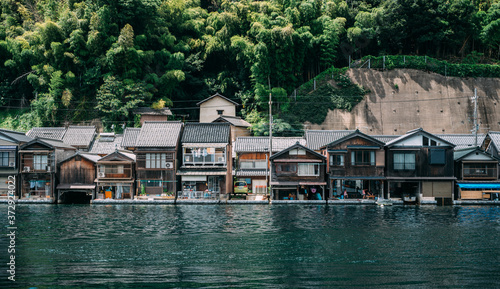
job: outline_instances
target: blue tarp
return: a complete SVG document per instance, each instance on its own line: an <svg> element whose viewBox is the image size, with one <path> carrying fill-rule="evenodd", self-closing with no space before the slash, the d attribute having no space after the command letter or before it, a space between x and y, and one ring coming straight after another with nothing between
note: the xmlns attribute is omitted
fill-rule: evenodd
<svg viewBox="0 0 500 289"><path fill-rule="evenodd" d="M486 183L477 183L471 184L473 183L469 183L465 184L458 184L459 188L464 189L500 189L500 184Z"/></svg>

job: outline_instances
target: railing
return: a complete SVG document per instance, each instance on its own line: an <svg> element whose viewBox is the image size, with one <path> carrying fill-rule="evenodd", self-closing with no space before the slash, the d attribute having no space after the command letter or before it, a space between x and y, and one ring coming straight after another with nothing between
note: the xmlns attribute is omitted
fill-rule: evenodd
<svg viewBox="0 0 500 289"><path fill-rule="evenodd" d="M220 192L218 191L213 192L209 191L178 191L178 199L199 199L214 200L218 200L220 197Z"/></svg>
<svg viewBox="0 0 500 289"><path fill-rule="evenodd" d="M464 168L463 171L463 179L497 179L498 177L498 173L496 168Z"/></svg>
<svg viewBox="0 0 500 289"><path fill-rule="evenodd" d="M210 165L225 165L226 163L226 158L224 153L222 152L217 152L214 154L209 154L205 156L197 154L191 153L184 153L183 158L183 164L186 165L199 165L203 166Z"/></svg>

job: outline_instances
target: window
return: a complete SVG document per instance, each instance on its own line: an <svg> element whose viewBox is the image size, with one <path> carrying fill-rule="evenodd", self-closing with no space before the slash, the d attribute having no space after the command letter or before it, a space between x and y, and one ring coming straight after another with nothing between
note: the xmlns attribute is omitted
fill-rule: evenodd
<svg viewBox="0 0 500 289"><path fill-rule="evenodd" d="M411 152L413 153L394 153L394 170L415 170L415 153Z"/></svg>
<svg viewBox="0 0 500 289"><path fill-rule="evenodd" d="M302 163L298 165L298 175L301 176L319 176L319 164L306 164Z"/></svg>
<svg viewBox="0 0 500 289"><path fill-rule="evenodd" d="M217 110L217 114L219 115L223 115L224 110Z"/></svg>
<svg viewBox="0 0 500 289"><path fill-rule="evenodd" d="M289 155L306 155L306 151L302 149L293 149L289 151Z"/></svg>
<svg viewBox="0 0 500 289"><path fill-rule="evenodd" d="M344 166L344 155L330 155L330 165L333 166Z"/></svg>
<svg viewBox="0 0 500 289"><path fill-rule="evenodd" d="M356 166L366 165L370 165L375 166L375 152L373 151L357 150L351 152L351 165Z"/></svg>
<svg viewBox="0 0 500 289"><path fill-rule="evenodd" d="M429 164L434 165L444 165L446 162L445 154L445 150L443 149L430 149L429 152Z"/></svg>
<svg viewBox="0 0 500 289"><path fill-rule="evenodd" d="M46 170L47 164L48 166L47 159L48 161L47 157L49 156L45 155L34 155L34 170Z"/></svg>
<svg viewBox="0 0 500 289"><path fill-rule="evenodd" d="M124 174L124 166L122 165L100 165L99 167L99 171L100 173L111 174Z"/></svg>
<svg viewBox="0 0 500 289"><path fill-rule="evenodd" d="M146 168L165 168L166 166L166 154L164 153L147 153L146 156Z"/></svg>
<svg viewBox="0 0 500 289"><path fill-rule="evenodd" d="M422 138L423 146L437 146L437 142L434 140L428 138L424 136L422 136L423 140Z"/></svg>
<svg viewBox="0 0 500 289"><path fill-rule="evenodd" d="M277 164L276 167L276 172L279 173L294 173L297 171L297 167L296 164Z"/></svg>
<svg viewBox="0 0 500 289"><path fill-rule="evenodd" d="M240 169L266 169L267 167L267 162L264 160L246 160L240 162Z"/></svg>
<svg viewBox="0 0 500 289"><path fill-rule="evenodd" d="M14 162L14 158L13 155L15 154L8 152L0 152L0 166L3 167L13 166Z"/></svg>

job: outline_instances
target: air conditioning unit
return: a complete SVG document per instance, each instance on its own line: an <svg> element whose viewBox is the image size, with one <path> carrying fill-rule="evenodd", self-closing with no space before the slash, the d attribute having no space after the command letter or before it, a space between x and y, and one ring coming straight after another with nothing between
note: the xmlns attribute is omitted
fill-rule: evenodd
<svg viewBox="0 0 500 289"><path fill-rule="evenodd" d="M218 162L224 162L224 157L218 157Z"/></svg>
<svg viewBox="0 0 500 289"><path fill-rule="evenodd" d="M47 166L46 169L47 172L51 172L51 166Z"/></svg>
<svg viewBox="0 0 500 289"><path fill-rule="evenodd" d="M30 172L30 167L29 166L25 166L23 169L23 172Z"/></svg>
<svg viewBox="0 0 500 289"><path fill-rule="evenodd" d="M171 162L166 162L165 164L165 168L169 168L167 169L173 168L173 163Z"/></svg>
<svg viewBox="0 0 500 289"><path fill-rule="evenodd" d="M105 177L105 173L103 172L99 172L98 175L99 178L104 178Z"/></svg>
<svg viewBox="0 0 500 289"><path fill-rule="evenodd" d="M15 167L15 162L9 162L9 167Z"/></svg>

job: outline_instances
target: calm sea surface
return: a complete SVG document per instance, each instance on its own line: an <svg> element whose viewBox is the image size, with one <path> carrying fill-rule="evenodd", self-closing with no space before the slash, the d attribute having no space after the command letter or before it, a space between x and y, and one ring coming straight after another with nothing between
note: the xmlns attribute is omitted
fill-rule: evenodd
<svg viewBox="0 0 500 289"><path fill-rule="evenodd" d="M399 288L500 288L500 207L475 207L397 206L387 207L365 206L241 205L184 205L180 206L140 205L18 205L16 209L17 234L16 245L16 282L7 281L7 265L0 265L0 288L30 287L45 288L137 288L194 287L217 288L223 287L284 288L336 287ZM0 205L0 220L4 227L0 244L1 264L8 262L7 205Z"/></svg>

